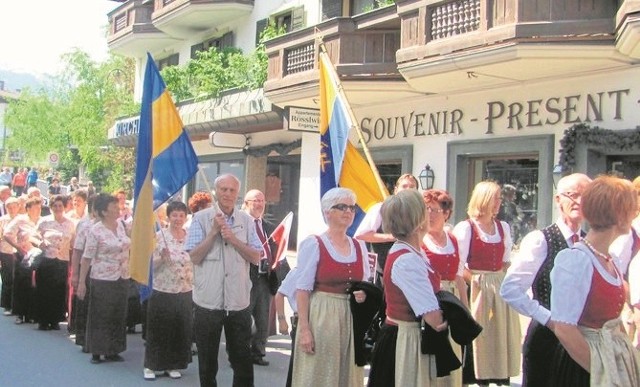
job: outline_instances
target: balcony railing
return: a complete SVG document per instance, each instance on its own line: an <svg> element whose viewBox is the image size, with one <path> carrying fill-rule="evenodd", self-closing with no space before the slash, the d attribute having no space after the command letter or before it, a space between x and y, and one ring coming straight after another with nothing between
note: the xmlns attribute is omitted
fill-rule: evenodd
<svg viewBox="0 0 640 387"><path fill-rule="evenodd" d="M142 1L144 0L131 0L126 2L108 14L109 22L109 30L107 38L109 49L115 52L129 56L143 56L145 51L156 49L172 42L172 38L168 36L156 28L152 23L153 3Z"/></svg>
<svg viewBox="0 0 640 387"><path fill-rule="evenodd" d="M396 0L397 7L402 23L402 37L401 48L397 56L398 63L479 47L512 40L543 41L594 40L611 39L614 32L616 14L618 6L616 1L575 0L570 2L566 0L433 0L429 1L409 0Z"/></svg>
<svg viewBox="0 0 640 387"><path fill-rule="evenodd" d="M111 41L120 37L124 34L139 32L144 30L157 31L153 26L151 22L151 15L153 11L153 4L149 3L143 4L143 0L135 0L124 3L108 14L110 24L108 40Z"/></svg>
<svg viewBox="0 0 640 387"><path fill-rule="evenodd" d="M265 84L265 92L316 81L318 77L318 66L319 38L321 36L328 54L340 75L350 78L359 78L366 77L372 80L386 78L399 78L395 57L396 52L400 47L400 32L398 20L395 14L395 6L380 12L381 15L393 14L396 23L386 21L375 28L358 29L358 20L354 18L337 18L329 20L314 27L296 31L268 41L266 47L268 58L268 78ZM368 21L367 27L373 25Z"/></svg>

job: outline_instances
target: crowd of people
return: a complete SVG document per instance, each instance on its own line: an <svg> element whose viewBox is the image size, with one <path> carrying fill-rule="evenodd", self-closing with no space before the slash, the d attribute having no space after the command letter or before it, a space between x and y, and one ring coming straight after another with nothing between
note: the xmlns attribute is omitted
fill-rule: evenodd
<svg viewBox="0 0 640 387"><path fill-rule="evenodd" d="M352 238L348 235L357 207L356 194L347 188L333 188L320 198L327 231L300 241L296 269L277 272L276 247L270 237L275 226L263 219L266 207L264 192L248 189L239 209L240 181L230 173L216 177L213 193L197 192L187 202L171 201L157 209L156 244L152 259L152 292L142 298L135 292L145 343L143 378L151 381L161 374L177 380L190 363L196 346L200 386L216 386L221 334L225 330L227 355L233 371L233 386L254 386L254 365L269 366L265 345L275 330L292 336L292 350L286 386L363 386L365 362L371 364L368 386L417 386L506 385L523 370L524 386L640 386L640 359L637 351L640 298L639 213L640 178L630 181L610 176L568 175L559 181L554 199L560 217L553 225L528 233L513 255L510 225L499 218L503 189L494 181L478 182L467 204L467 220L451 225L454 198L445 190L418 190L418 182L410 173L400 176L393 194L369 211ZM89 194L83 187L73 190L70 196L51 194L46 211L36 186L19 196L7 185L0 187L0 260L2 280L0 307L19 324L36 323L39 330L59 330L63 321L92 364L123 361L132 312L129 252L132 215L123 189L111 194ZM532 319L522 344L519 313ZM364 335L374 335L373 352L365 352ZM295 313L290 322L285 318L285 299ZM377 263L371 266L368 252L377 252Z"/></svg>

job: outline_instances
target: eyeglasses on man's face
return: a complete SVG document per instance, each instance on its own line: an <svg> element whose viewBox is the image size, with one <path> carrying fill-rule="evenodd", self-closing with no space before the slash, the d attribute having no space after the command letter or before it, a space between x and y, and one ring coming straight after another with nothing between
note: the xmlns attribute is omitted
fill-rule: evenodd
<svg viewBox="0 0 640 387"><path fill-rule="evenodd" d="M357 207L356 205L350 205L342 203L340 203L331 207L331 209L334 209L339 210L344 212L348 211L353 212L355 212Z"/></svg>
<svg viewBox="0 0 640 387"><path fill-rule="evenodd" d="M563 192L558 195L560 195L570 199L570 200L574 201L578 201L581 197L581 193L572 191L567 191L569 192Z"/></svg>

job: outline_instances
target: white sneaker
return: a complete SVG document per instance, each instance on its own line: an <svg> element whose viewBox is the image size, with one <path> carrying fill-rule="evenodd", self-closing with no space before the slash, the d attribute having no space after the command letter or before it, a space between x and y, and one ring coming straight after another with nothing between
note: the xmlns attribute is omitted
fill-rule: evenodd
<svg viewBox="0 0 640 387"><path fill-rule="evenodd" d="M179 371L175 370L167 370L166 373L170 378L175 379L181 378L181 374Z"/></svg>
<svg viewBox="0 0 640 387"><path fill-rule="evenodd" d="M153 371L147 368L144 368L143 373L145 381L146 380L155 380L156 378L156 373Z"/></svg>

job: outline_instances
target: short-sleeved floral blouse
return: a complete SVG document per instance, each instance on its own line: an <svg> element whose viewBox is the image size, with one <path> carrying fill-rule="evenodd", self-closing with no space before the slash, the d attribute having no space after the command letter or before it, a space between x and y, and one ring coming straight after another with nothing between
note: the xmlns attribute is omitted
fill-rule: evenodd
<svg viewBox="0 0 640 387"><path fill-rule="evenodd" d="M126 279L130 278L129 271L129 259L130 239L127 235L121 222L117 222L117 228L115 233L110 230L101 222L96 222L87 234L83 258L91 260L91 272L90 277L93 279L102 280L115 281L121 278Z"/></svg>

